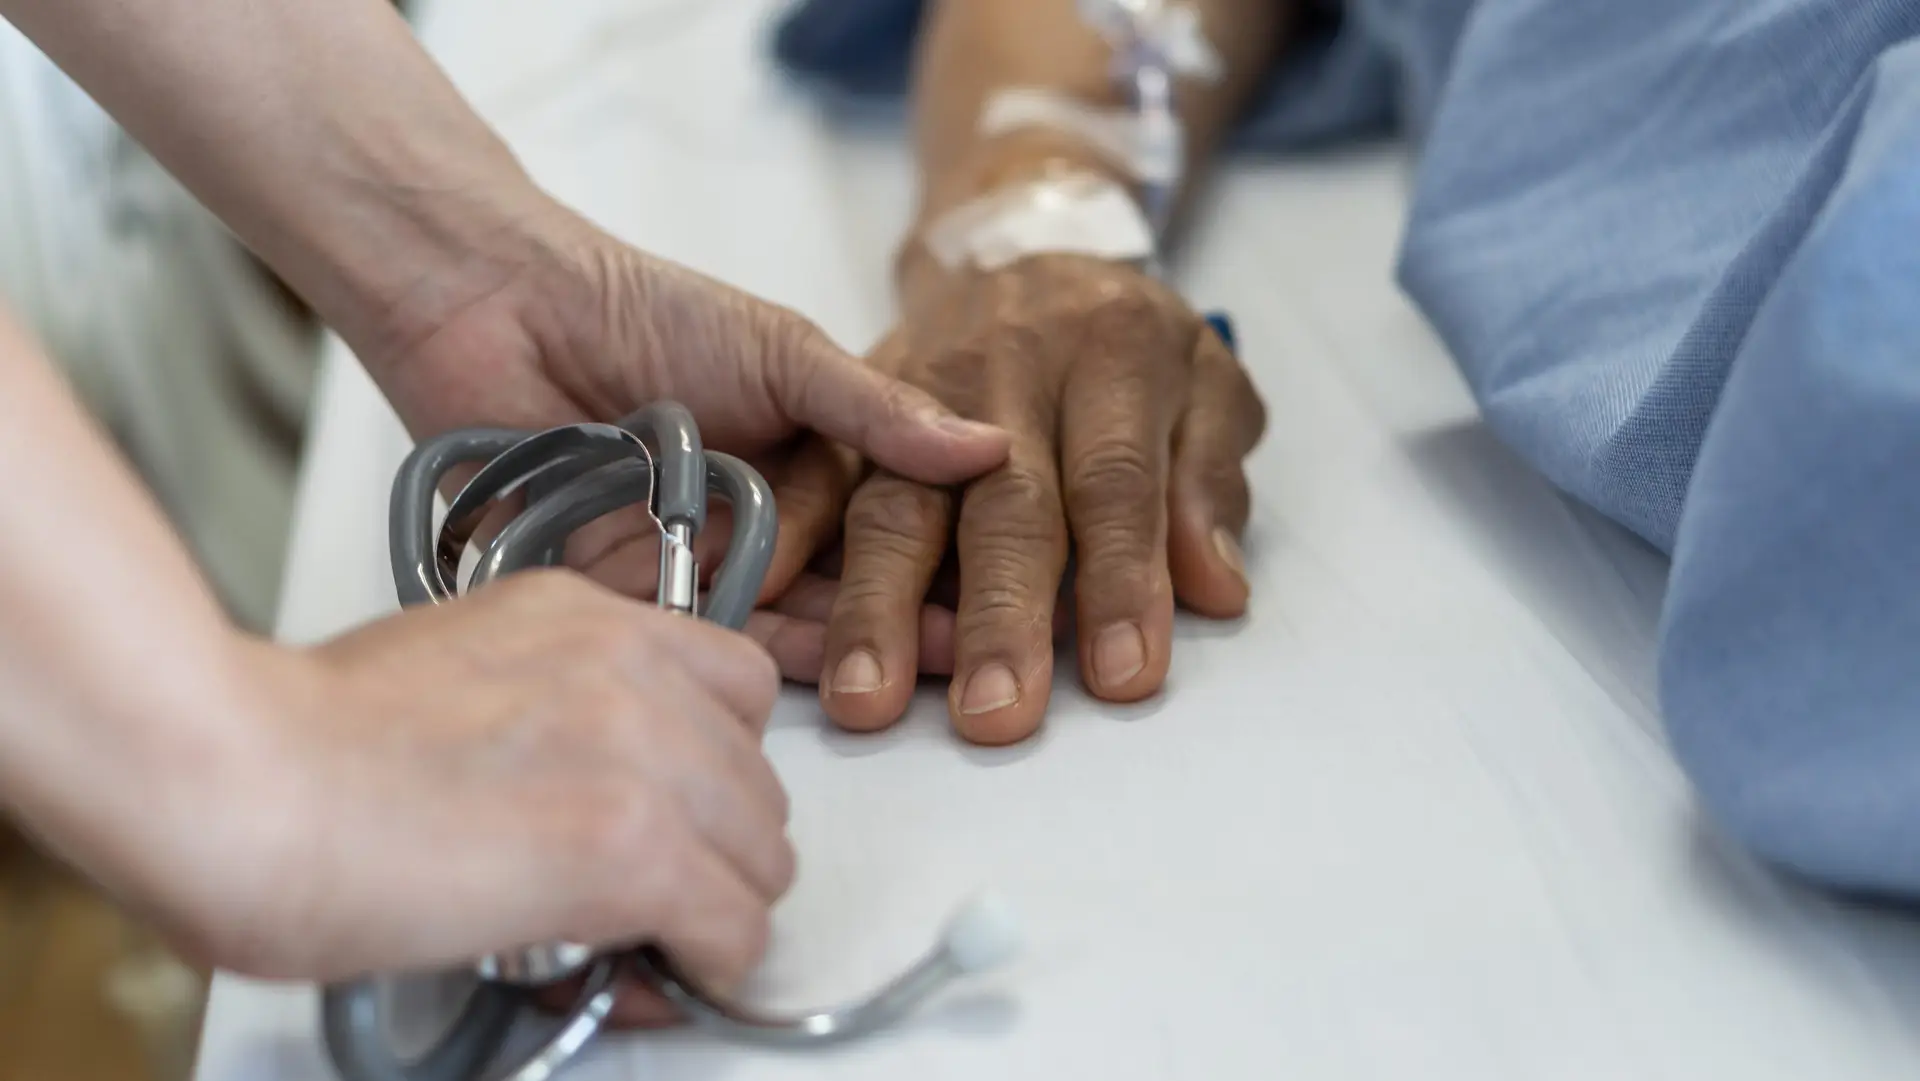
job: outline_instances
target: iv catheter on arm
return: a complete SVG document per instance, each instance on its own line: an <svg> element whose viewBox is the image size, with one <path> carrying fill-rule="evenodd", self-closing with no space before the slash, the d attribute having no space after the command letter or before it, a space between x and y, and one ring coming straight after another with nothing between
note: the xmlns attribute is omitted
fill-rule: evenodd
<svg viewBox="0 0 1920 1081"><path fill-rule="evenodd" d="M999 189L1066 172L1097 177L1126 190L1139 207L1153 249L1139 261L1156 274L1194 180L1280 52L1295 21L1294 0L936 0L921 44L915 80L917 151L923 177L921 220L936 223Z"/></svg>

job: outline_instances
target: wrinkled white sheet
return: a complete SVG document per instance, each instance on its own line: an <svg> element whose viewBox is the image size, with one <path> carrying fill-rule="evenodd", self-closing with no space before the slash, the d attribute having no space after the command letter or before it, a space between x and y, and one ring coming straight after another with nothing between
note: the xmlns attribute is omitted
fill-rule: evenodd
<svg viewBox="0 0 1920 1081"><path fill-rule="evenodd" d="M756 994L771 1004L815 1002L860 990L920 949L957 897L983 884L1003 887L1030 916L1031 952L1017 965L883 1038L820 1056L746 1051L689 1035L625 1037L604 1044L569 1075L581 1081L626 1079L1248 1079L1908 1079L1920 1074L1920 932L1892 917L1845 910L1761 874L1700 824L1659 736L1648 664L1664 569L1641 547L1559 498L1486 436L1454 371L1388 281L1403 176L1397 154L1381 152L1239 168L1221 179L1181 275L1195 302L1234 311L1246 355L1272 408L1272 434L1252 463L1258 500L1249 549L1256 613L1236 628L1183 625L1168 695L1136 710L1094 707L1069 688L1034 745L993 754L957 746L933 697L896 733L862 740L829 733L807 691L793 690L767 741L794 798L801 880L777 916L777 945ZM834 130L768 71L756 37L769 0L467 0L430 9L421 32L547 185L625 238L801 308L855 347L874 340L886 320L885 253L908 208L909 167L891 129ZM283 618L288 639L312 640L392 607L384 549L386 485L407 444L363 376L337 353L326 376ZM311 992L220 980L210 1012L198 1081L325 1078Z"/></svg>

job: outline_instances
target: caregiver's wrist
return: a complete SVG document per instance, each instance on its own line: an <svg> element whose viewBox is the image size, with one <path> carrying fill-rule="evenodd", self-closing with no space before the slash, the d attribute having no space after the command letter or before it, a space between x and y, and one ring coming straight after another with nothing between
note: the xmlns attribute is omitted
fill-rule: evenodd
<svg viewBox="0 0 1920 1081"><path fill-rule="evenodd" d="M209 635L186 633L168 644L164 670L139 679L94 678L89 689L35 696L29 731L1 732L0 804L22 821L41 844L169 936L195 937L208 931L200 917L207 895L221 888L211 870L249 866L276 844L239 842L277 828L275 810L290 803L290 792L264 770L267 728L247 703L249 653L241 649L242 634L230 630ZM243 788L264 797L250 804L234 797Z"/></svg>
<svg viewBox="0 0 1920 1081"><path fill-rule="evenodd" d="M125 840L139 842L122 856L127 899L190 963L262 978L299 977L281 965L287 928L313 926L318 899L309 893L312 863L326 856L328 785L322 778L327 759L316 752L315 736L342 719L330 710L325 667L312 653L235 631L227 642L217 692L208 697L199 754L189 759L177 749L165 765L172 789L166 813L128 830ZM334 774L331 787L338 789L343 779Z"/></svg>
<svg viewBox="0 0 1920 1081"><path fill-rule="evenodd" d="M335 244L319 273L334 295L308 299L371 368L407 355L460 311L508 291L547 246L558 209L511 158L488 169L431 182L379 181L363 194L363 206L355 216L361 227Z"/></svg>
<svg viewBox="0 0 1920 1081"><path fill-rule="evenodd" d="M267 978L298 976L275 967L287 928L311 926L313 898L302 893L308 865L323 854L327 822L317 780L322 762L313 751L309 733L339 719L326 714L317 664L310 654L236 631L227 638L192 721L175 717L171 726L187 731L145 751L138 764L146 776L143 813L125 819L93 842L101 868L97 878L193 965Z"/></svg>

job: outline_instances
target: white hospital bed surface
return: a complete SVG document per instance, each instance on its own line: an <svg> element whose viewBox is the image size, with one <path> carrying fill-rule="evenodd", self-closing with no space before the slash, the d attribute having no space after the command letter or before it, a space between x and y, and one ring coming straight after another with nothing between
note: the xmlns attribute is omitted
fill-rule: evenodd
<svg viewBox="0 0 1920 1081"><path fill-rule="evenodd" d="M1178 275L1196 304L1228 309L1271 412L1271 434L1251 463L1257 503L1249 540L1254 612L1237 626L1182 625L1168 693L1142 708L1106 708L1062 687L1041 738L1009 751L970 750L951 737L936 693L890 734L856 739L829 730L809 689L789 692L766 744L792 794L800 880L776 915L776 946L752 995L768 1005L812 1004L862 990L926 946L954 903L984 885L1000 888L1026 913L1029 949L1017 963L878 1038L820 1054L747 1050L686 1032L607 1039L566 1075L578 1081L1058 1079L1249 1081L1676 1079L1911 1081L1920 1071L1920 934L1906 921L1841 906L1765 875L1702 824L1661 736L1652 694L1651 650L1664 573L1656 555L1557 496L1488 437L1449 361L1390 283L1405 165L1391 148L1293 162L1239 163L1219 178ZM550 189L630 241L800 308L854 348L873 342L889 318L886 256L910 206L910 166L894 125L833 122L770 69L762 40L769 1L468 0L427 10L422 36ZM300 511L282 633L311 641L394 606L384 547L387 487L407 439L349 356L330 357ZM313 991L220 979L206 1026L198 1081L326 1081Z"/></svg>

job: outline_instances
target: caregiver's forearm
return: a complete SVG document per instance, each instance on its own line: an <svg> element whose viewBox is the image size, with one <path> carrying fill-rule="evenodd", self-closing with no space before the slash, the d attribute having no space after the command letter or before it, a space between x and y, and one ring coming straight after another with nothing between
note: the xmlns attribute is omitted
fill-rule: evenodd
<svg viewBox="0 0 1920 1081"><path fill-rule="evenodd" d="M916 147L921 179L921 223L985 190L1035 176L1049 161L1062 160L1131 180L1084 142L1061 132L1026 129L987 138L978 131L982 109L996 90L1013 87L1045 88L1095 106L1119 106L1125 102L1110 78L1111 51L1097 32L1077 15L1077 0L935 0L920 37L913 87ZM1293 0L1195 0L1193 5L1225 69L1225 77L1213 84L1183 79L1176 99L1186 130L1190 171L1212 154L1226 130L1272 63L1292 22Z"/></svg>
<svg viewBox="0 0 1920 1081"><path fill-rule="evenodd" d="M439 294L474 295L473 276L500 272L472 254L508 231L531 198L532 185L503 143L474 113L423 50L388 0L0 0L0 12L28 35L355 345L384 332L396 306L430 307Z"/></svg>
<svg viewBox="0 0 1920 1081"><path fill-rule="evenodd" d="M0 308L0 472L6 477L6 498L0 501L0 812L17 816L38 836L122 897L152 902L164 859L209 825L180 812L212 778L249 775L233 757L243 746L235 666L240 640L162 515L22 329ZM260 823L227 821L221 825L253 828Z"/></svg>

